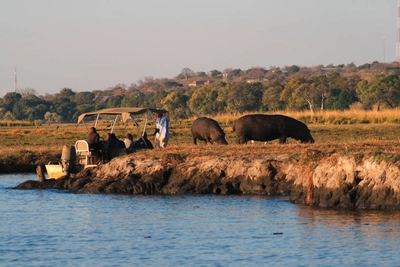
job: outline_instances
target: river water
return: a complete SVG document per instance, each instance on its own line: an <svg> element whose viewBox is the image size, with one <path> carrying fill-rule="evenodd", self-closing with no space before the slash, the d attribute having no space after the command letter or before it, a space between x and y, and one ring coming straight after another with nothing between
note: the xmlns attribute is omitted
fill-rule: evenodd
<svg viewBox="0 0 400 267"><path fill-rule="evenodd" d="M37 180L37 175L0 175L0 266L400 266L400 212L368 211L338 211L295 205L285 198L246 196L136 196L89 194L75 194L58 190L15 190L11 188L26 180Z"/></svg>

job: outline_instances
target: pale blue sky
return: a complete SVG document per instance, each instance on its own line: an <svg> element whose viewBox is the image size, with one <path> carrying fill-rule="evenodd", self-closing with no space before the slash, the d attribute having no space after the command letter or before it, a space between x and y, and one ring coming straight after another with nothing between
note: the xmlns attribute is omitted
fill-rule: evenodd
<svg viewBox="0 0 400 267"><path fill-rule="evenodd" d="M76 91L102 90L120 83L130 85L147 76L158 78L172 78L180 73L185 66L196 72L203 71L208 72L215 69L222 71L227 68L239 68L243 70L258 66L268 68L272 66L281 67L295 65L312 67L321 64L347 64L353 62L358 65L375 61L395 62L397 0L197 0L37 0L0 0L0 97L14 90L14 65L18 73L18 88L34 88L41 95L58 93L64 86ZM383 39L384 33L386 38L385 45Z"/></svg>

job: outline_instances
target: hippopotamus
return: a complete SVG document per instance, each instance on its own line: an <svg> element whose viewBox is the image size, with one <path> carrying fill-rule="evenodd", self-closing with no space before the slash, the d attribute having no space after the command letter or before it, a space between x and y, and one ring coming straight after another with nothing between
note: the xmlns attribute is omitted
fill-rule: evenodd
<svg viewBox="0 0 400 267"><path fill-rule="evenodd" d="M197 142L197 139L204 141L208 144L209 143L211 143L228 144L225 138L225 134L224 132L218 123L218 122L210 118L204 117L200 117L202 118L197 118L193 123L191 128L191 132L193 137L193 141L196 146Z"/></svg>
<svg viewBox="0 0 400 267"><path fill-rule="evenodd" d="M268 141L278 139L281 144L285 143L287 138L290 137L301 141L301 143L314 143L314 140L310 133L310 131L305 124L293 118L287 116L281 115L249 114L251 115L246 115L238 119L233 126L233 131L236 131L237 136L236 141L239 144L243 144L250 140L261 141Z"/></svg>

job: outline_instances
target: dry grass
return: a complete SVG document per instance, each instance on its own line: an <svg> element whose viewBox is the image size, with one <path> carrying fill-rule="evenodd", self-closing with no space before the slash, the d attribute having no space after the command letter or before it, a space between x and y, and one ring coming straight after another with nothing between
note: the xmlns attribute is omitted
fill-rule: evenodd
<svg viewBox="0 0 400 267"><path fill-rule="evenodd" d="M290 138L287 144L281 145L274 141L267 143L260 142L244 145L238 145L234 142L236 137L232 129L233 123L244 114L232 115L222 114L214 117L224 128L229 145L206 145L200 142L197 146L193 145L190 129L191 124L194 118L178 121L171 121L171 136L168 148L163 150L153 150L139 152L155 158L181 158L207 156L238 156L254 154L260 155L285 153L290 155L294 158L299 157L310 149L322 151L322 153L330 154L336 152L344 154L360 156L370 155L391 160L397 163L400 153L400 139L399 135L400 129L400 109L377 112L353 111L338 112L337 111L318 113L311 117L309 112L281 113L298 119L305 119L314 118L313 122L307 123L316 142L315 144L301 144ZM25 155L47 159L53 157L59 158L63 145L73 145L77 139L86 139L87 131L83 125L76 128L76 124L60 124L56 125L0 127L0 147L1 151L0 160L6 161L7 159L17 160ZM120 124L115 130L118 137L122 139L128 132L139 135L131 126L127 128ZM105 137L109 129L105 126L109 123L104 122L98 126L101 137ZM149 125L147 131L149 135L154 131L154 125ZM335 123L329 121L341 121L348 121L350 123ZM351 120L360 121L350 124ZM150 135L149 140L154 141Z"/></svg>
<svg viewBox="0 0 400 267"><path fill-rule="evenodd" d="M296 112L284 111L268 112L264 114L281 114L295 118L308 124L321 124L326 125L335 124L369 124L392 123L400 123L400 109L390 109L378 111L374 110L366 111L362 110L352 109L353 110L339 111L317 111L313 114L309 111L294 111ZM241 116L252 113L241 113L239 114L220 114L213 117L217 121L225 125L232 125ZM193 121L195 118L191 118Z"/></svg>

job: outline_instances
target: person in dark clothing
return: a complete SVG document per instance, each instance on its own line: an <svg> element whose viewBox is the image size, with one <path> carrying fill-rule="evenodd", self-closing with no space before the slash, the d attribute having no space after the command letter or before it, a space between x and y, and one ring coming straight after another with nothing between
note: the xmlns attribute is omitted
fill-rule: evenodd
<svg viewBox="0 0 400 267"><path fill-rule="evenodd" d="M95 127L91 127L88 135L87 140L89 146L89 150L93 152L95 152L99 154L101 153L101 150L100 137Z"/></svg>
<svg viewBox="0 0 400 267"><path fill-rule="evenodd" d="M116 152L116 151L120 150L125 149L125 143L117 138L115 134L113 133L108 133L105 141L104 148L106 152L107 158L106 160L110 160L115 156Z"/></svg>
<svg viewBox="0 0 400 267"><path fill-rule="evenodd" d="M136 141L134 142L133 147L134 150L141 149L152 149L154 148L151 142L147 138L147 133L144 133L142 137L143 138L140 138Z"/></svg>

